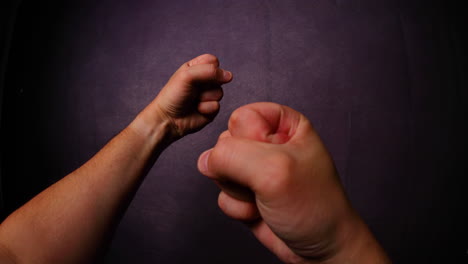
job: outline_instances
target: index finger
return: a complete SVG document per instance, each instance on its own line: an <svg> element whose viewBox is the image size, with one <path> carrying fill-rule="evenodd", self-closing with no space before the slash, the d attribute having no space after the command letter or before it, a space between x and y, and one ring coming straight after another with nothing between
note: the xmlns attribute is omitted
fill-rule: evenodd
<svg viewBox="0 0 468 264"><path fill-rule="evenodd" d="M190 67L183 71L177 72L171 79L190 85L195 83L208 82L220 84L224 84L230 82L232 79L232 73L215 66L214 64L198 64Z"/></svg>
<svg viewBox="0 0 468 264"><path fill-rule="evenodd" d="M181 66L182 67L187 66L185 67L189 67L200 64L212 64L216 66L217 67L219 67L219 61L217 57L211 54L203 54L189 61Z"/></svg>

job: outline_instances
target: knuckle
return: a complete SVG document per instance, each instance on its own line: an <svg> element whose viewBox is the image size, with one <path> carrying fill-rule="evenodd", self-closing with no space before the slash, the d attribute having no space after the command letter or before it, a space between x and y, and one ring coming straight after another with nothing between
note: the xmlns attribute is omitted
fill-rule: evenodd
<svg viewBox="0 0 468 264"><path fill-rule="evenodd" d="M229 131L227 130L223 132L222 132L219 137L218 139L226 138L231 136Z"/></svg>
<svg viewBox="0 0 468 264"><path fill-rule="evenodd" d="M223 192L220 192L218 196L218 207L222 209L224 209L226 206L226 200L224 196Z"/></svg>
<svg viewBox="0 0 468 264"><path fill-rule="evenodd" d="M260 186L265 193L270 194L277 195L283 193L289 189L294 179L295 161L289 154L282 152L276 152L265 158L264 163L265 161L264 167L267 168L261 182L260 181Z"/></svg>
<svg viewBox="0 0 468 264"><path fill-rule="evenodd" d="M187 83L191 81L193 77L192 78L192 74L188 70L184 70L184 71L179 72L179 77L181 81Z"/></svg>
<svg viewBox="0 0 468 264"><path fill-rule="evenodd" d="M229 119L228 123L228 127L233 128L239 123L240 117L244 116L245 112L246 109L242 107L235 110L234 110Z"/></svg>
<svg viewBox="0 0 468 264"><path fill-rule="evenodd" d="M230 117L230 121L234 122L239 119L240 115L241 117L242 108L237 108L237 109L233 111Z"/></svg>
<svg viewBox="0 0 468 264"><path fill-rule="evenodd" d="M206 70L207 74L211 80L212 79L215 80L217 76L218 67L215 67L217 66L213 64L210 64L206 65Z"/></svg>
<svg viewBox="0 0 468 264"><path fill-rule="evenodd" d="M224 95L224 92L222 88L220 88L216 90L217 95L216 96L218 101L222 99Z"/></svg>
<svg viewBox="0 0 468 264"><path fill-rule="evenodd" d="M223 138L219 138L219 139L212 152L210 156L209 165L210 169L212 169L216 171L216 168L223 168L227 166L230 160L231 153L232 151L231 142L230 138L224 137Z"/></svg>
<svg viewBox="0 0 468 264"><path fill-rule="evenodd" d="M212 58L212 62L216 65L220 64L219 63L219 59L217 58L218 57L212 54L205 54L208 56Z"/></svg>
<svg viewBox="0 0 468 264"><path fill-rule="evenodd" d="M217 56L214 55L209 53L206 53L202 55L199 57L204 57L205 59L211 63L219 63Z"/></svg>

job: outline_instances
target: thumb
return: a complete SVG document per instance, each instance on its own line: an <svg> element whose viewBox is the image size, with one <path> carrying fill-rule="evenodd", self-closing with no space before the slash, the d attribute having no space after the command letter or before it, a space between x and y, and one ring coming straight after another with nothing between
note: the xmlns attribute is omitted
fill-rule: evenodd
<svg viewBox="0 0 468 264"><path fill-rule="evenodd" d="M286 106L274 103L264 102L260 102L243 106L234 111L231 116L228 125L231 135L235 137L240 137L263 142L278 144L282 144L288 142L294 135L301 119L301 114L293 109Z"/></svg>
<svg viewBox="0 0 468 264"><path fill-rule="evenodd" d="M255 193L262 189L265 182L268 181L268 177L274 172L278 164L275 159L278 155L274 155L277 151L274 150L275 145L252 141L244 138L228 137L224 137L219 139L217 143L213 149L208 150L201 154L198 160L198 168L201 173L211 179L222 183L231 182L240 185L233 188L228 188L227 193L237 199L247 201L251 199L242 193L240 186L246 187ZM232 185L226 187L233 187Z"/></svg>

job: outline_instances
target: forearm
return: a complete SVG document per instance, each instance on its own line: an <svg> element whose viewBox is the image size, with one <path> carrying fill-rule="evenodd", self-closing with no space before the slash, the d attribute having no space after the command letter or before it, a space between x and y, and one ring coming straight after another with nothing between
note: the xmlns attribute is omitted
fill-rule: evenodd
<svg viewBox="0 0 468 264"><path fill-rule="evenodd" d="M221 84L232 81L232 74L219 68L219 61L214 55L205 54L183 64L174 74L156 98L130 125L114 138L88 162L78 169L41 193L11 215L0 226L0 263L91 263L106 241L145 175L163 149L173 141L189 133L200 130L216 116L222 96Z"/></svg>
<svg viewBox="0 0 468 264"><path fill-rule="evenodd" d="M110 232L115 226L119 217L128 204L150 166L157 156L172 141L168 136L170 128L168 122L157 115L150 105L126 128L114 138L90 160L81 167L44 191L11 215L0 226L0 246L18 263L88 263L95 257L100 246L109 236Z"/></svg>
<svg viewBox="0 0 468 264"><path fill-rule="evenodd" d="M335 255L329 259L320 263L325 264L340 264L347 263L351 264L355 263L364 264L390 264L391 262L387 255L365 223L357 213L353 211L347 216L341 219L342 224L338 231L338 237L339 248Z"/></svg>

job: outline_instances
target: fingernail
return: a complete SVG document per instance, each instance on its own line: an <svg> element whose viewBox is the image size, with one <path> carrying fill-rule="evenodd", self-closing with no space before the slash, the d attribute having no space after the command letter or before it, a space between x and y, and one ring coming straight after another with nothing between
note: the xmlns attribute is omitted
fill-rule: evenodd
<svg viewBox="0 0 468 264"><path fill-rule="evenodd" d="M226 81L231 79L232 75L233 74L229 71L224 70L223 77Z"/></svg>
<svg viewBox="0 0 468 264"><path fill-rule="evenodd" d="M209 149L201 154L199 159L198 162L198 167L200 172L204 174L208 171L208 159L210 154L212 150L213 149Z"/></svg>

